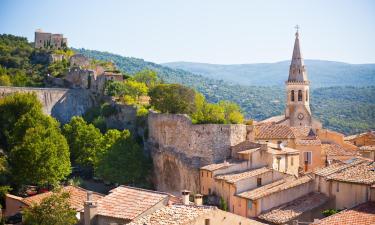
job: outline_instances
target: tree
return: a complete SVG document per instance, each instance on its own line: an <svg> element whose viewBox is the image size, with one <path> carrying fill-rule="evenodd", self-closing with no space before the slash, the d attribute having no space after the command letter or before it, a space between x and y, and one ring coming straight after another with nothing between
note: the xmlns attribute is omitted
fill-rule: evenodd
<svg viewBox="0 0 375 225"><path fill-rule="evenodd" d="M7 75L0 75L0 86L11 86L12 84L10 77Z"/></svg>
<svg viewBox="0 0 375 225"><path fill-rule="evenodd" d="M116 137L115 143L109 147L108 151L104 154L98 165L97 174L105 180L117 183L124 184L133 183L138 182L144 179L145 174L148 168L145 162L145 158L143 154L142 149L132 138L128 130L124 130L121 134L120 138Z"/></svg>
<svg viewBox="0 0 375 225"><path fill-rule="evenodd" d="M0 99L0 144L4 146L5 150L9 150L8 141L9 143L10 134L14 127L17 121L25 114L31 111L33 111L36 115L42 112L42 105L39 101L34 93L17 93L10 95Z"/></svg>
<svg viewBox="0 0 375 225"><path fill-rule="evenodd" d="M161 111L163 113L173 113L190 114L195 111L195 92L194 90L179 84L159 84L152 89L149 94L151 98L150 104L157 110Z"/></svg>
<svg viewBox="0 0 375 225"><path fill-rule="evenodd" d="M236 124L243 123L244 119L244 117L240 111L241 111L241 109L236 103L228 101L221 101L218 103L224 110L226 123Z"/></svg>
<svg viewBox="0 0 375 225"><path fill-rule="evenodd" d="M70 174L71 170L70 165L68 145L64 136L59 131L59 130L52 126L48 127L37 125L36 127L27 129L22 142L11 150L9 160L9 166L13 181L18 185L30 184L43 185L56 184Z"/></svg>
<svg viewBox="0 0 375 225"><path fill-rule="evenodd" d="M68 192L64 192L60 191L61 192L56 192L49 196L43 199L39 205L35 204L30 207L25 209L23 217L25 222L22 224L29 225L75 225L78 221L76 217L76 210L72 208L69 203L70 194Z"/></svg>
<svg viewBox="0 0 375 225"><path fill-rule="evenodd" d="M70 154L72 163L91 168L96 164L98 159L98 155L102 150L101 146L102 140L102 135L99 129L98 129L93 125L88 123L81 117L73 117L69 123L64 125L63 129L63 133L67 140L69 145L70 150Z"/></svg>
<svg viewBox="0 0 375 225"><path fill-rule="evenodd" d="M136 73L133 77L134 80L138 82L145 83L148 88L151 88L155 86L155 85L160 83L160 81L157 75L156 71L151 70L147 69L140 71Z"/></svg>
<svg viewBox="0 0 375 225"><path fill-rule="evenodd" d="M124 94L130 96L137 101L138 101L138 98L143 95L147 95L148 91L148 89L145 83L143 83L131 80L126 80L128 81L124 81Z"/></svg>
<svg viewBox="0 0 375 225"><path fill-rule="evenodd" d="M105 93L110 96L120 96L124 95L125 91L124 83L119 81L108 81L106 84L105 89Z"/></svg>

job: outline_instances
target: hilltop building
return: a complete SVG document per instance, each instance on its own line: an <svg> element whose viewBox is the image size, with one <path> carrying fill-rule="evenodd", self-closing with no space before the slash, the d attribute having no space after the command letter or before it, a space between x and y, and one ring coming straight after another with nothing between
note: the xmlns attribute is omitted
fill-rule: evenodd
<svg viewBox="0 0 375 225"><path fill-rule="evenodd" d="M39 29L35 31L34 47L40 49L49 49L47 48L56 49L60 49L66 47L67 47L68 42L66 37L65 39L63 36L63 34L54 34L42 31L43 30Z"/></svg>

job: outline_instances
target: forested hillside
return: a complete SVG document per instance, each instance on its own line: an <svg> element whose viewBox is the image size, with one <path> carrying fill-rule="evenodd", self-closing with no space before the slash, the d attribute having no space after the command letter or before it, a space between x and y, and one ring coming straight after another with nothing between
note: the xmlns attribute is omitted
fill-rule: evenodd
<svg viewBox="0 0 375 225"><path fill-rule="evenodd" d="M271 63L250 64L224 65L199 63L185 62L176 62L162 64L175 69L181 69L213 79L221 79L238 84L247 85L257 85L266 86L283 85L289 70L290 61L281 61L283 62ZM350 64L339 62L316 60L305 60L305 65L307 66L308 76L311 82L312 87L347 86L362 86L375 85L375 64Z"/></svg>
<svg viewBox="0 0 375 225"><path fill-rule="evenodd" d="M229 100L238 103L242 108L247 117L257 120L261 120L276 115L282 114L284 110L284 85L272 86L247 86L235 84L231 84L222 80L211 79L182 70L169 68L161 65L145 61L141 59L125 57L105 52L94 51L81 49L74 50L87 56L101 60L113 61L120 69L127 73L132 74L146 68L157 71L160 78L169 83L180 83L196 89L205 95L208 101L217 102L220 100ZM363 87L333 87L316 88L312 90L311 100L313 113L317 117L323 122L324 126L344 133L349 134L365 131L369 129L375 129L375 90L375 86Z"/></svg>

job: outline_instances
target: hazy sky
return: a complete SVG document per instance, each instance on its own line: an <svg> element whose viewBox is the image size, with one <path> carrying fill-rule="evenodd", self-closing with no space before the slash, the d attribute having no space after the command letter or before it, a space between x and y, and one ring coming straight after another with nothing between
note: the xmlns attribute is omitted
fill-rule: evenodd
<svg viewBox="0 0 375 225"><path fill-rule="evenodd" d="M7 33L24 36L33 41L35 29L40 28L46 31L63 34L68 38L69 46L106 51L156 62L187 61L229 64L265 62L272 62L290 59L294 40L294 25L300 24L302 50L305 58L330 60L354 63L375 63L375 1L355 0L290 1L282 0L269 1L233 0L136 0L130 1L100 0L0 0L0 33Z"/></svg>

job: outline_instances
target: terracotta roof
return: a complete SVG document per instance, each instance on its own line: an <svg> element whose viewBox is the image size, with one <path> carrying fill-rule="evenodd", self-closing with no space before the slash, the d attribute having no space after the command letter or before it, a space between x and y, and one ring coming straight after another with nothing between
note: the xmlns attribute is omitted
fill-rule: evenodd
<svg viewBox="0 0 375 225"><path fill-rule="evenodd" d="M350 209L345 210L323 219L318 222L312 223L315 225L341 225L345 224L366 225L374 225L375 223L375 202L367 202Z"/></svg>
<svg viewBox="0 0 375 225"><path fill-rule="evenodd" d="M299 178L283 179L263 186L255 189L243 192L237 195L237 196L252 200L254 200L268 196L278 192L298 186L312 181L312 178L308 176L304 176Z"/></svg>
<svg viewBox="0 0 375 225"><path fill-rule="evenodd" d="M151 208L168 197L168 194L160 192L126 186L120 186L110 191L110 194L104 197L97 202L98 207L97 210L97 214L100 215L115 218L125 219L132 220L147 210Z"/></svg>
<svg viewBox="0 0 375 225"><path fill-rule="evenodd" d="M258 123L278 123L288 118L285 117L285 115L277 115L279 116L274 116L261 121Z"/></svg>
<svg viewBox="0 0 375 225"><path fill-rule="evenodd" d="M316 138L314 139L296 139L295 141L296 145L321 145L321 143L320 139Z"/></svg>
<svg viewBox="0 0 375 225"><path fill-rule="evenodd" d="M235 173L223 175L219 175L215 177L215 179L222 180L223 180L229 183L235 183L243 179L244 179L260 175L265 173L272 172L272 170L266 167L262 167L262 168L250 170L245 172Z"/></svg>
<svg viewBox="0 0 375 225"><path fill-rule="evenodd" d="M214 206L203 206L187 205L175 204L170 206L164 207L150 214L141 217L136 219L132 222L128 224L131 225L178 225L191 224L197 219L201 216L204 216L205 214L212 213L220 209ZM242 219L246 220L246 224L257 225L263 225L263 223L248 219L244 218Z"/></svg>
<svg viewBox="0 0 375 225"><path fill-rule="evenodd" d="M260 125L256 126L256 139L284 139L295 138L295 136L293 132L290 127L285 125L269 124L262 124L264 125Z"/></svg>
<svg viewBox="0 0 375 225"><path fill-rule="evenodd" d="M245 141L244 141L236 145L231 147L234 152L236 152L243 151L251 149L258 148L262 145L258 143L257 143L247 140Z"/></svg>
<svg viewBox="0 0 375 225"><path fill-rule="evenodd" d="M341 171L352 166L365 162L361 159L355 159L353 160L352 160L348 163L337 161L334 163L326 167L318 169L314 171L315 174L321 176L326 177L330 175Z"/></svg>
<svg viewBox="0 0 375 225"><path fill-rule="evenodd" d="M361 151L375 151L375 145L370 145L366 146L362 146L358 149Z"/></svg>
<svg viewBox="0 0 375 225"><path fill-rule="evenodd" d="M290 127L290 129L291 129L293 133L296 138L299 137L299 138L306 137L309 135L311 128L310 126L307 126L303 127Z"/></svg>
<svg viewBox="0 0 375 225"><path fill-rule="evenodd" d="M372 136L375 138L375 131L368 131L370 132L366 132L358 134L348 136L344 137L344 141L345 140L349 141L359 137L367 135Z"/></svg>
<svg viewBox="0 0 375 225"><path fill-rule="evenodd" d="M322 205L323 204L328 201L328 197L321 193L312 192L295 200L274 208L267 212L262 214L258 217L272 223L279 224L283 224L288 222L299 216L303 213L311 210Z"/></svg>
<svg viewBox="0 0 375 225"><path fill-rule="evenodd" d="M224 168L232 166L234 164L232 164L227 161L226 161L222 163L220 163L207 165L200 168L200 169L204 170L213 171Z"/></svg>
<svg viewBox="0 0 375 225"><path fill-rule="evenodd" d="M345 149L341 146L337 144L322 144L322 149L323 153L327 155L328 156L355 156L359 154L356 151L348 150Z"/></svg>
<svg viewBox="0 0 375 225"><path fill-rule="evenodd" d="M355 183L367 184L370 185L375 183L375 162L364 161L363 163L360 163L350 167L344 169L327 177L328 180L333 180L346 182Z"/></svg>
<svg viewBox="0 0 375 225"><path fill-rule="evenodd" d="M87 191L89 191L82 188L73 186L65 186L67 187L63 187L62 191L70 193L70 197L69 201L72 208L77 209L75 210L80 211L82 210L84 206L84 202L86 201L87 197ZM42 200L47 197L51 196L53 192L45 192L47 193L43 193L28 197L25 198L21 201L28 205L37 204L41 203ZM102 196L104 195L95 192L93 192L93 200L96 201L104 197Z"/></svg>

